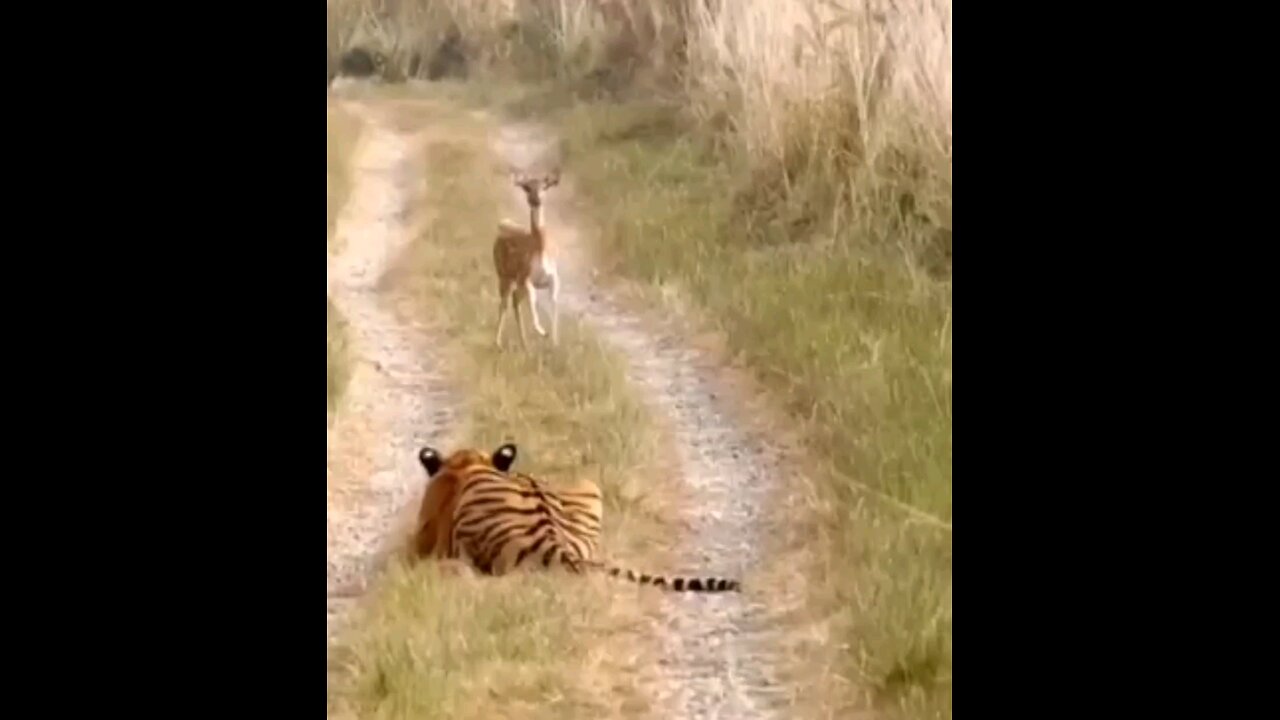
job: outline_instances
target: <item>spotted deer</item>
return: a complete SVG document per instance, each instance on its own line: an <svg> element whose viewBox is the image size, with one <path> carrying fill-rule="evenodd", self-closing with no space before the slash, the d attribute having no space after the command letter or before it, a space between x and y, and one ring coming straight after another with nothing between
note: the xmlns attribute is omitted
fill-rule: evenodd
<svg viewBox="0 0 1280 720"><path fill-rule="evenodd" d="M504 323L509 299L512 304L522 346L528 348L520 313L521 302L527 297L534 328L539 335L547 336L537 313L537 290L550 290L551 339L553 344L558 343L558 315L557 304L560 284L551 247L543 223L543 193L559 184L560 172L557 168L551 175L531 178L513 171L511 180L523 192L530 211L529 227L525 228L509 221L501 221L493 249L493 256L500 298L497 329L495 343L501 348Z"/></svg>

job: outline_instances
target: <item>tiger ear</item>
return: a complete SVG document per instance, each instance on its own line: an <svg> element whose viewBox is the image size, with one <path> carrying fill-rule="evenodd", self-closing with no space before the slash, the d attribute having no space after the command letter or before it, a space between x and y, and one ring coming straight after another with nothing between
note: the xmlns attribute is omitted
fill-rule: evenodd
<svg viewBox="0 0 1280 720"><path fill-rule="evenodd" d="M505 472L514 464L517 456L517 449L514 443L508 443L499 447L492 455L491 460L494 466L500 471Z"/></svg>
<svg viewBox="0 0 1280 720"><path fill-rule="evenodd" d="M419 453L419 461L427 472L429 476L433 476L438 472L442 465L442 461L439 454L434 448L428 447L423 447Z"/></svg>

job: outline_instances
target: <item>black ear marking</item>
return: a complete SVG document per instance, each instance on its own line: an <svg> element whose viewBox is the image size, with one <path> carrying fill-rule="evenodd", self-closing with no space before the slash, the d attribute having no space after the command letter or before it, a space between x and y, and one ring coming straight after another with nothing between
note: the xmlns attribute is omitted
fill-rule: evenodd
<svg viewBox="0 0 1280 720"><path fill-rule="evenodd" d="M494 466L499 470L503 472L508 471L515 461L517 457L517 449L515 443L508 443L502 445L493 452L491 459Z"/></svg>
<svg viewBox="0 0 1280 720"><path fill-rule="evenodd" d="M430 476L434 476L438 472L442 465L442 461L439 454L434 448L428 447L423 447L419 452L419 461Z"/></svg>

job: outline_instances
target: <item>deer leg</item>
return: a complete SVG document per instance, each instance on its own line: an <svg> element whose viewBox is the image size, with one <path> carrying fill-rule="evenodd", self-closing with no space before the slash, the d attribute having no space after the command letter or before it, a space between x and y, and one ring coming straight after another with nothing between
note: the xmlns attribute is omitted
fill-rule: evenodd
<svg viewBox="0 0 1280 720"><path fill-rule="evenodd" d="M537 289L531 280L527 280L525 286L526 292L529 298L529 308L535 330L540 336L546 336L547 334L540 321L537 310Z"/></svg>
<svg viewBox="0 0 1280 720"><path fill-rule="evenodd" d="M520 306L527 292L523 286L517 286L513 294L513 313L519 333L522 347L527 348L527 340L521 317Z"/></svg>
<svg viewBox="0 0 1280 720"><path fill-rule="evenodd" d="M551 338L553 346L558 344L558 298L560 286L559 280L557 275L552 275L550 286L550 303L551 325Z"/></svg>
<svg viewBox="0 0 1280 720"><path fill-rule="evenodd" d="M509 284L504 282L499 282L499 301L498 320L495 341L496 346L501 348L502 344L502 336L506 312L509 302L511 294L511 288Z"/></svg>

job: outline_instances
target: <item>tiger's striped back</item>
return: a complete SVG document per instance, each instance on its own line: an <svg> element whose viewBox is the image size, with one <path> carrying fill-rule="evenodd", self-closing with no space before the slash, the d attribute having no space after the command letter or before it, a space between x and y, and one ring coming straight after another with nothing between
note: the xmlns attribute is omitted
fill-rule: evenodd
<svg viewBox="0 0 1280 720"><path fill-rule="evenodd" d="M584 560L593 557L598 552L603 519L603 502L601 492L597 485L588 481L582 481L573 486L554 491L540 481L524 473L512 472L511 477L532 491L533 496L547 503L553 516L558 518L560 533L570 535L579 546Z"/></svg>
<svg viewBox="0 0 1280 720"><path fill-rule="evenodd" d="M480 572L501 576L531 561L547 568L553 564L575 566L591 558L598 550L603 504L599 490L593 483L585 482L555 493L530 476L483 475L470 482L460 495L454 521L452 546L456 553L466 553Z"/></svg>
<svg viewBox="0 0 1280 720"><path fill-rule="evenodd" d="M739 581L720 578L663 577L616 567L595 560L602 526L603 504L599 487L586 479L564 489L554 490L527 474L507 472L517 456L515 446L507 443L487 458L476 450L457 451L445 462L432 448L423 448L419 457L432 478L419 515L419 555L467 559L481 572L500 576L521 567L558 565L576 573L592 571L635 582L678 591L720 592L741 590Z"/></svg>

